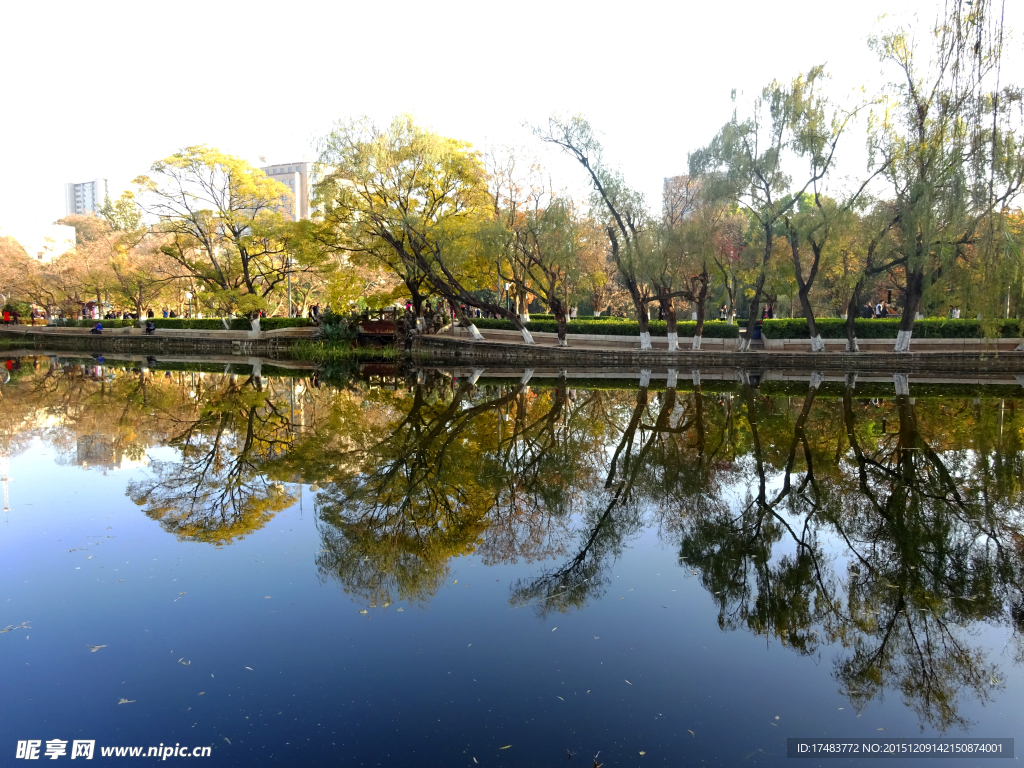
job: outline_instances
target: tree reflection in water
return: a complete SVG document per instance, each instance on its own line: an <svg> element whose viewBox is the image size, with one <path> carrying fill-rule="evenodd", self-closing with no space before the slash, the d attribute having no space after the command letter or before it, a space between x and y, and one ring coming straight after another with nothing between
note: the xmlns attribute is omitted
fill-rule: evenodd
<svg viewBox="0 0 1024 768"><path fill-rule="evenodd" d="M14 453L32 437L43 437L70 458L101 438L112 457L140 457L157 444L176 451L154 457L145 479L128 484L128 495L168 531L182 538L221 545L257 529L296 500L295 482L317 483L316 518L322 544L315 561L322 579L335 580L363 606L426 601L446 582L453 557L474 553L486 564L532 562L535 575L512 584L509 604L542 614L580 609L603 596L623 547L647 527L679 551L679 565L701 582L717 606L719 627L764 635L805 656L830 654L835 678L857 710L887 691L897 691L924 723L943 730L967 725L958 705L966 698L986 700L1003 677L975 635L983 625L1008 628L1023 662L1021 487L1024 427L1018 389L998 392L1002 399L947 396L910 397L898 376L893 385L824 382L817 374L801 385L701 380L700 374L652 386L644 374L639 388L574 387L572 379L467 381L428 371L391 390L354 379L342 388L316 388L291 380L129 369L100 373L91 365L33 365L5 387L0 446Z"/></svg>

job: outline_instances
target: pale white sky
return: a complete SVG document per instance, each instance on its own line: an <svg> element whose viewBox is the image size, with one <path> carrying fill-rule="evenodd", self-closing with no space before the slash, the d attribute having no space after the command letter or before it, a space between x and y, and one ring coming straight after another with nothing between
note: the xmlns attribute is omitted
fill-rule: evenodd
<svg viewBox="0 0 1024 768"><path fill-rule="evenodd" d="M569 2L546 0L504 4L449 1L372 3L192 0L170 3L59 0L51 3L13 3L4 9L0 137L5 181L0 185L0 224L43 224L64 215L64 183L102 177L124 186L156 159L192 144L205 143L257 163L262 153L271 164L313 158L311 143L339 117L366 114L382 122L405 110L441 132L482 145L489 141L522 144L534 141L522 123L543 123L551 112L583 112L602 133L607 156L657 206L662 177L685 171L687 153L706 143L731 114L730 89L752 95L773 78L788 79L813 65L826 62L838 94L877 75L880 66L865 45L881 13L906 13L910 6L879 0L822 3L706 2ZM1020 32L1024 22L1024 2L1007 0L1006 25L1016 30L1005 79L1021 82ZM578 182L576 167L554 164L555 184ZM933 21L936 0L922 0L922 21ZM849 139L858 152L863 140L859 134Z"/></svg>

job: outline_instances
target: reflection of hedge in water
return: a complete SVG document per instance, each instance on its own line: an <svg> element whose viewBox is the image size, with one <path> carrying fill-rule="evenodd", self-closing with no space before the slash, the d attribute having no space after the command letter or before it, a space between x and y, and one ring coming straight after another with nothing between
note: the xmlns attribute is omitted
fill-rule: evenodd
<svg viewBox="0 0 1024 768"><path fill-rule="evenodd" d="M627 390L634 391L639 389L638 379L618 378L583 378L566 378L566 389L578 389L598 391L615 391ZM701 389L703 393L726 392L737 392L740 387L739 382L719 379L701 379ZM522 379L518 377L490 377L478 379L477 387L498 386L517 387ZM527 383L533 390L546 390L555 389L558 385L558 379L554 377L535 377ZM691 377L680 375L676 392L690 392L695 390ZM666 379L652 379L647 390L654 392L667 390Z"/></svg>
<svg viewBox="0 0 1024 768"><path fill-rule="evenodd" d="M967 397L976 398L1019 398L1024 396L1024 390L1020 385L996 384L950 384L915 383L911 380L909 388L910 397L917 398ZM760 385L759 393L766 396L805 396L809 389L809 381L765 381ZM853 392L854 398L891 398L895 396L894 382L857 382ZM840 398L844 396L847 386L842 382L825 382L818 388L817 398Z"/></svg>

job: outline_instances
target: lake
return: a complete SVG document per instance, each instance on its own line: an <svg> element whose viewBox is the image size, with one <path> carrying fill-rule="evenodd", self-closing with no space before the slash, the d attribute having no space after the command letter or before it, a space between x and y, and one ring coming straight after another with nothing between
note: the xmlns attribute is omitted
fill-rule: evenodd
<svg viewBox="0 0 1024 768"><path fill-rule="evenodd" d="M789 738L1021 737L1024 658L1024 387L1012 376L982 380L909 377L909 395L889 376L819 376L804 372L544 372L412 369L373 364L323 377L308 371L205 362L27 357L10 359L0 391L0 464L4 478L0 644L3 765L38 741L38 756L92 740L99 766L134 762L104 748L211 748L202 765L505 766L783 765Z"/></svg>

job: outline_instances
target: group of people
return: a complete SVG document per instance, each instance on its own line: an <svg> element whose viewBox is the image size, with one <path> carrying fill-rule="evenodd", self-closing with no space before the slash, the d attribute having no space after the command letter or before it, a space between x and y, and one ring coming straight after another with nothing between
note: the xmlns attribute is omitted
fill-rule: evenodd
<svg viewBox="0 0 1024 768"><path fill-rule="evenodd" d="M877 303L867 302L861 310L861 318L866 319L875 319L891 317L898 315L894 307L885 301L879 300Z"/></svg>

